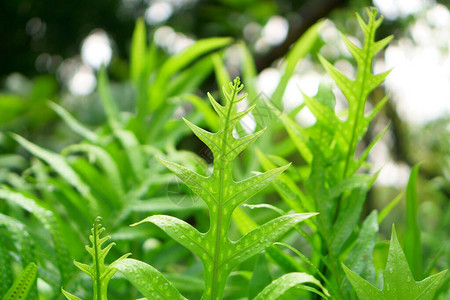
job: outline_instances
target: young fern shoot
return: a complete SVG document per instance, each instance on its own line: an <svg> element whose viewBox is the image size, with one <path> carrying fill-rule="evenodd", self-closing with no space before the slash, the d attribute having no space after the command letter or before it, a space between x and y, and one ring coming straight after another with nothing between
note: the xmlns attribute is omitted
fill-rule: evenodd
<svg viewBox="0 0 450 300"><path fill-rule="evenodd" d="M129 253L124 255L118 259L112 264L106 267L104 263L105 258L109 251L114 245L114 243L109 243L106 247L102 249L102 245L112 237L109 236L101 237L101 234L106 230L100 223L102 217L97 217L91 230L91 235L89 236L92 246L86 245L86 249L93 259L93 265L91 266L75 261L74 264L82 271L90 276L93 281L93 300L107 300L107 290L109 281L116 272L117 268L113 267L113 264L119 262L129 256ZM62 289L63 294L67 299L72 300L81 299Z"/></svg>
<svg viewBox="0 0 450 300"><path fill-rule="evenodd" d="M236 112L236 104L244 99L246 95L238 96L243 87L238 77L230 85L231 94L224 88L225 102L222 107L209 93L208 97L220 120L218 132L212 133L202 129L186 120L185 121L197 137L201 139L211 150L214 156L213 171L209 177L203 176L180 165L161 159L162 163L171 170L207 204L210 217L210 228L206 233L202 233L184 221L170 216L160 215L154 215L143 220L135 225L145 222L151 222L159 227L174 239L199 257L203 264L204 270L205 288L202 299L222 299L227 279L232 269L249 258L259 253L281 237L295 225L300 222L317 214L315 213L292 214L279 217L262 225L251 231L237 241L233 241L228 238L228 234L232 213L238 206L263 189L282 172L287 169L289 165L282 166L237 182L233 180L232 171L233 162L237 156L260 136L264 130L249 135L238 139L233 137L233 129L238 122L253 109L253 107L241 112Z"/></svg>

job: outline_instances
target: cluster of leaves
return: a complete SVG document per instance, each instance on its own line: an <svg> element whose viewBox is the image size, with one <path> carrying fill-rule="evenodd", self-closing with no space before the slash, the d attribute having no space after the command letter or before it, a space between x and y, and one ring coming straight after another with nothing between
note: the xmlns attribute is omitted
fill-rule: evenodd
<svg viewBox="0 0 450 300"><path fill-rule="evenodd" d="M357 147L365 135L371 121L387 101L387 96L378 102L370 113L366 114L366 102L371 93L385 78L390 71L373 75L372 68L374 56L391 41L392 35L375 42L376 31L382 21L382 17L377 18L377 10L366 10L369 19L367 23L357 14L357 20L364 34L364 40L361 49L342 34L344 42L357 63L356 78L352 80L343 74L319 54L320 62L342 92L348 102L348 110L344 112L345 120L340 119L341 112L335 112L335 99L324 89L320 90L315 98L304 95L305 105L313 114L317 121L313 126L306 128L301 127L287 115L280 113L280 118L292 140L306 164L297 169L291 168L292 176L281 176L275 184L278 192L290 209L299 212L317 211L321 214L310 222L314 233L304 237L315 250L311 259L312 263L319 268L309 270L322 274L333 297L337 299L350 299L354 295L350 285L346 282L344 270L340 267L340 260L357 273L365 277L373 284L377 280L372 255L376 242L375 238L379 224L400 199L401 195L395 199L380 213L373 211L360 223L361 216L367 193L377 176L368 174L370 167L365 163L370 151L377 141L386 133L387 127L357 155ZM417 223L417 200L411 196L412 191L408 190L408 204L416 207L408 210L408 229L406 239L407 255L411 255L410 263L417 264L422 260L419 250L420 238L415 237L420 233ZM266 169L275 166L284 158L258 153L262 164ZM420 278L423 274L419 271L413 274Z"/></svg>
<svg viewBox="0 0 450 300"><path fill-rule="evenodd" d="M37 264L39 268L38 277L50 286L38 296L53 299L61 299L60 286L68 299L88 298L107 299L109 280L116 280L110 292L116 297L137 298L136 291L123 283L126 278L146 299L209 299L238 298L261 299L330 297L336 299L393 299L403 293L419 299L431 299L444 279L445 271L420 281L416 281L432 274L433 264L424 270L422 263L420 231L417 220L417 197L415 193L418 165L413 169L407 189L407 226L404 256L393 229L382 291L376 288L383 285L372 258L379 225L402 196L396 197L381 212L373 211L360 222L368 191L376 178L366 161L371 149L387 130L382 131L365 149L361 142L372 120L387 101L387 97L379 101L370 113L366 115L366 102L372 91L383 82L388 73L372 74L374 56L389 43L392 36L375 42L376 30L382 22L375 9L367 10L368 22L356 15L365 37L361 49L344 36L344 41L357 64L357 77L352 81L320 55L319 60L348 100L348 111L336 112L334 96L329 89L322 87L314 98L303 95L305 102L288 114L281 111L281 99L298 61L309 53L317 41L320 23L315 25L295 44L286 58L283 75L269 102L259 101L255 85L256 71L253 60L243 43L238 45L243 57L243 79L249 94L242 94L243 85L238 77L232 83L219 53L208 54L232 43L228 38L213 38L199 41L182 53L164 60L154 42L148 46L143 20L138 21L133 37L130 66L131 81L136 94L135 110L132 114L120 112L117 100L113 98L105 69L99 70L98 91L108 121L94 132L57 103L48 104L83 141L69 146L58 153L43 148L17 135L12 137L35 157L21 176L7 172L0 191L0 233L0 292L10 297L17 289L29 294L28 299L38 299L35 281ZM174 149L188 133L188 127L205 144L213 156L212 168L195 153ZM210 106L194 92L213 69L219 86L223 86L221 104L209 93ZM187 191L168 196L167 187L179 184L165 167L174 173L196 195L189 207L179 206ZM118 247L102 246L110 237L100 237L104 229L97 217L89 237L88 256L81 250L91 221L100 214ZM318 121L307 129L294 122L295 114L307 107ZM174 114L186 101L196 108L184 119L187 127ZM265 196L271 185L283 201L271 206ZM252 114L256 122L256 131L249 134L242 119ZM277 112L277 117L269 120L255 111L268 108ZM294 167L285 158L298 153L304 163ZM310 256L304 254L291 244L299 235L302 250L312 249ZM258 213L250 216L243 207L251 197L257 205L246 205ZM71 258L76 258L75 265L92 279L92 283L73 268ZM20 266L25 269L14 284L13 272ZM266 171L247 176L260 164ZM215 132L206 131L193 123L201 122ZM274 139L283 134L289 137L277 144ZM105 266L107 253L116 260ZM162 245L154 246L155 238L162 240ZM185 263L183 267L173 264L181 260ZM87 265L91 255L94 265ZM127 258L129 251L136 259ZM238 275L240 283L233 283Z"/></svg>
<svg viewBox="0 0 450 300"><path fill-rule="evenodd" d="M7 249L18 253L22 267L33 261L45 266L45 272L39 275L52 287L53 297L57 297L60 286L76 282L77 274L71 269L71 257L82 258L83 254L79 245L87 242L84 233L97 215L102 215L113 235L117 236L129 249L137 247L140 237L152 234L151 230L131 231L126 228L128 224L138 221L139 215L157 212L179 212L183 218L202 208L198 203L184 209L177 204L181 196L172 196L172 201L167 201L167 186L173 184L173 177L154 158L164 151L170 158L202 170L207 164L199 165L200 158L193 153L174 150L174 146L185 134L185 130L176 130L179 120L171 120L172 116L180 101L167 100L173 96L194 90L212 70L212 58L210 53L232 42L227 38L213 38L199 41L184 52L165 60L154 43L147 47L145 28L141 19L137 24L133 40L131 62L132 81L137 100L136 110L132 116L119 110L117 100L113 98L105 69L101 69L98 75L98 91L108 122L94 131L79 121L60 105L50 102L49 106L60 116L69 128L83 139L80 143L71 144L58 153L43 148L18 135L12 134L13 139L34 156L30 165L26 166L22 176L17 176L13 170L23 168L24 162L9 155L2 156L3 161L8 161L8 170L1 178L3 185L0 189L1 206L0 221L10 234L3 235ZM13 268L18 262L6 259L1 267L2 273ZM192 117L199 118L195 112ZM28 212L33 218L25 216Z"/></svg>

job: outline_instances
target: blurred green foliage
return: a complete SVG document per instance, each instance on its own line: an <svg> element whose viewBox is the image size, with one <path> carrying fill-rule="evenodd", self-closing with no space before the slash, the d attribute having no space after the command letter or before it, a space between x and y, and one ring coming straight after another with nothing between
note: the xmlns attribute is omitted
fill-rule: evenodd
<svg viewBox="0 0 450 300"><path fill-rule="evenodd" d="M371 1L184 1L163 24L198 41L185 51L174 54L156 42L154 34L158 26L148 25L140 18L149 4L143 1L99 1L78 3L22 0L2 2L0 10L8 24L0 30L7 47L2 47L0 55L7 58L0 73L2 88L0 95L0 238L2 244L0 256L1 273L6 275L0 290L5 291L32 260L38 263L38 276L46 283L40 286L40 294L46 299L60 299L59 286L86 298L91 295L90 282L70 268L70 257L86 262L88 258L82 248L93 219L100 213L117 246L110 251L112 260L131 250L133 257L150 263L164 274L189 299L199 297L203 288L201 263L187 251L154 226L131 229L127 226L150 214L165 213L181 218L205 232L209 225L205 216L205 205L155 159L161 154L206 176L211 169L212 155L189 131L181 120L182 116L213 131L217 130L217 116L206 101L205 90L220 98L219 86L226 85L232 76L241 73L250 104L256 104L254 116L257 130L268 126L267 133L247 152L239 156L233 170L236 180L252 171L275 167L293 161L294 165L271 186L251 200L250 208L239 207L233 216L230 237L237 238L280 213L280 209L302 212L303 193L328 198L312 189L322 183L327 191L333 186L332 173L338 171L350 177L347 184L369 193L367 202L362 195L358 215L351 218L355 224L348 227L341 252L335 253L326 246L329 241L322 235L311 243L321 250L310 255L310 248L295 232L286 236L284 241L303 251L296 256L279 245L267 248L265 254L245 262L230 276L224 298L252 297L263 289L254 282L262 280L266 283L288 272L305 270L316 275L325 272L321 280L331 292L336 292L343 281L346 295L354 296L342 270L330 271L332 260L353 264L351 250L359 241L359 232L371 233L364 238L373 250L373 266L377 273L363 273L380 287L380 272L384 267L388 251L387 239L392 223L396 223L400 239L416 281L449 267L450 257L450 205L450 153L449 118L444 117L420 127L403 122L389 102L382 110L379 101L386 93L379 87L368 98L369 104L380 109L370 126L362 129L349 151L331 152L335 144L325 136L315 135L336 131L319 122L305 130L293 121L297 113L307 106L319 120L325 108L334 109L334 97L329 86L322 84L315 100L305 96L305 103L282 115L280 123L275 110L283 110L282 101L290 79L299 71L301 60L321 61L331 74L333 69L315 54L327 43L318 32L320 18L329 16L342 32L360 38L353 12ZM103 28L112 41L113 57L107 69L92 70L97 82L96 90L85 96L74 95L70 90L67 78L61 75L61 63L77 57L82 40L95 28ZM373 186L365 160L356 162L341 153L360 155L388 121L392 122L387 134L394 137L390 157L411 168L421 161L420 168L415 167L403 201L398 187ZM290 25L286 40L259 53L254 41L245 36L244 27L253 22L261 29L273 15L283 16ZM277 67L283 74L271 98L273 108L266 105L267 96L258 92L257 81L260 71L269 66ZM112 278L111 298L136 299L139 295L119 276ZM393 32L399 37L413 17L385 21L376 36L377 40ZM37 57L43 53L50 53L52 60L44 69L37 68ZM439 299L446 299L450 294L448 275L438 290ZM347 211L353 207L348 200L352 196L348 191L338 197ZM255 278L255 272L269 269L273 278ZM238 123L235 134L242 136L247 129ZM322 232L336 233L331 224L325 224ZM326 162L327 169L317 168L317 158ZM292 291L292 295L308 297L306 292ZM332 210L328 211L332 221L339 217ZM307 179L311 167L317 177ZM261 207L256 205L265 202L275 205ZM231 45L235 51L230 55L226 49ZM332 64L342 57L328 59ZM359 164L367 171L357 172ZM378 216L371 213L373 208L379 211ZM307 147L302 138L312 142ZM320 178L322 170L328 179ZM30 31L33 24L39 31Z"/></svg>

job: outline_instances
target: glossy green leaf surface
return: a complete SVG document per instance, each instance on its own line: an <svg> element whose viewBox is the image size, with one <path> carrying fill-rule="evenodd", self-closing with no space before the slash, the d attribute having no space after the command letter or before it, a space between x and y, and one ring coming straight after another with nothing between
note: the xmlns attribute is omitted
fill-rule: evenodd
<svg viewBox="0 0 450 300"><path fill-rule="evenodd" d="M186 299L178 291L161 273L151 266L143 262L136 260L127 258L113 263L113 267L120 271L147 299L158 299L173 300Z"/></svg>
<svg viewBox="0 0 450 300"><path fill-rule="evenodd" d="M403 251L399 244L395 230L393 226L387 263L383 274L384 280L383 290L381 291L362 278L343 264L343 267L348 279L354 288L360 300L378 299L383 300L405 299L428 300L432 299L437 289L444 278L446 270L426 278L421 281L415 281Z"/></svg>
<svg viewBox="0 0 450 300"><path fill-rule="evenodd" d="M273 300L277 299L290 289L294 287L299 286L305 283L310 283L315 285L322 289L325 293L318 292L317 294L321 295L323 298L327 298L329 294L319 281L312 276L305 273L296 272L286 274L275 280L270 284L264 288L265 289L254 298L256 300Z"/></svg>
<svg viewBox="0 0 450 300"><path fill-rule="evenodd" d="M251 108L241 112L236 112L236 104L244 99L247 95L241 95L242 86L239 77L229 84L229 89L223 88L224 100L224 105L219 104L210 94L209 99L220 120L218 132L212 133L198 127L185 119L187 124L198 138L202 140L211 150L214 155L214 168L211 175L206 177L180 165L161 159L160 161L176 174L180 179L205 201L210 213L210 229L205 233L201 233L185 222L169 216L152 216L142 221L154 223L169 235L198 256L203 263L205 278L205 289L202 299L222 299L226 281L232 269L249 258L259 253L275 241L280 238L295 225L315 215L315 213L303 214L295 214L282 216L252 230L237 241L231 241L228 237L228 230L233 212L238 206L260 191L269 184L281 173L286 169L289 165L267 171L237 182L233 180L232 171L233 160L262 134L262 131L239 138L233 137L233 130L238 121L250 112Z"/></svg>

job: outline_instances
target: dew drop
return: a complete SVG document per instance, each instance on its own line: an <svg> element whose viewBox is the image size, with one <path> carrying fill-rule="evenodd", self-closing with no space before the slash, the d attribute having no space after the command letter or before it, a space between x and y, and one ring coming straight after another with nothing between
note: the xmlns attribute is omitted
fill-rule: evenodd
<svg viewBox="0 0 450 300"><path fill-rule="evenodd" d="M393 274L393 268L389 268L389 273L392 274Z"/></svg>
<svg viewBox="0 0 450 300"><path fill-rule="evenodd" d="M409 275L406 280L407 283L411 282L411 278Z"/></svg>

